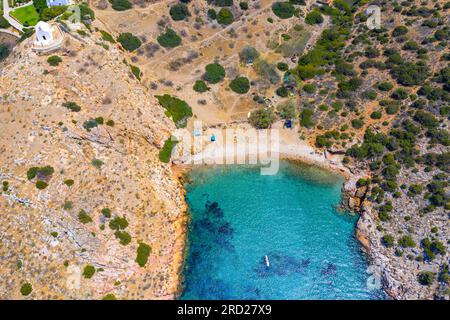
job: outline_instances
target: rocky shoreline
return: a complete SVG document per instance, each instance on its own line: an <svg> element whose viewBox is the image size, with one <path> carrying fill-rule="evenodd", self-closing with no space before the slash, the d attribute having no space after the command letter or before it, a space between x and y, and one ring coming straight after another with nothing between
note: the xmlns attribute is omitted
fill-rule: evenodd
<svg viewBox="0 0 450 320"><path fill-rule="evenodd" d="M329 163L321 161L305 156L297 156L285 153L280 155L281 159L294 162L298 162L324 169L343 176L345 180L342 190L342 198L340 208L344 211L360 215L355 230L355 236L360 243L363 250L367 256L371 271L376 280L382 285L382 288L389 297L393 299L411 299L414 291L423 291L423 287L415 281L414 277L407 279L408 283L408 289L405 285L402 280L394 270L399 270L403 269L402 273L406 273L408 266L402 266L400 261L392 261L386 254L386 249L381 244L379 231L377 229L376 213L372 207L372 203L367 199L369 191L369 187L364 185L358 185L358 180L370 178L365 171L352 171L341 163ZM192 169L193 165L179 163L172 166L172 170L182 184L186 177L186 173ZM182 283L184 263L180 267L179 280L180 278L179 289L176 298L180 297L182 290ZM185 244L183 251L183 256L187 256L187 225L186 223ZM416 297L423 298L426 296Z"/></svg>
<svg viewBox="0 0 450 320"><path fill-rule="evenodd" d="M296 163L309 165L341 175L345 180L342 190L342 197L340 209L352 213L359 214L358 222L355 230L355 235L369 259L369 264L375 266L375 273L380 269L379 256L374 241L370 236L370 229L374 224L373 218L370 209L370 203L366 199L368 188L367 186L357 187L357 180L364 176L362 173L354 174L346 167L341 162L337 163L332 163L320 161L312 157L284 153L280 155L280 159ZM174 298L177 299L181 296L183 288L183 272L188 251L188 237L187 233L189 220L189 215L186 202L186 210L184 214L186 223L183 235L185 239L184 246L181 251L183 256L184 261L179 268L179 273L177 276L179 280L178 290ZM172 172L183 187L185 184L188 172L193 169L194 165L182 163L176 161L172 166ZM389 282L391 279L387 273L374 274L375 277L382 277L383 288L388 295L395 299L400 297L396 293L395 284ZM205 168L210 165L204 164Z"/></svg>

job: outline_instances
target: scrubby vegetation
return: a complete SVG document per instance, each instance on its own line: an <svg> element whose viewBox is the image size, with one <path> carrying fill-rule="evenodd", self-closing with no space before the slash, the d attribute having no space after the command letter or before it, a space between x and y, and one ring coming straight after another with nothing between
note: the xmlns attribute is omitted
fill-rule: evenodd
<svg viewBox="0 0 450 320"><path fill-rule="evenodd" d="M109 0L109 1L111 4L113 9L117 11L124 11L132 8L132 3L127 0Z"/></svg>
<svg viewBox="0 0 450 320"><path fill-rule="evenodd" d="M209 88L206 83L202 80L197 80L194 85L193 88L194 91L201 93L205 92L209 90Z"/></svg>
<svg viewBox="0 0 450 320"><path fill-rule="evenodd" d="M163 47L168 48L173 48L181 44L181 39L172 28L167 28L165 32L158 36L157 39L158 43Z"/></svg>
<svg viewBox="0 0 450 320"><path fill-rule="evenodd" d="M205 74L204 76L205 80L212 84L214 84L218 83L224 79L225 75L225 69L218 63L210 63L212 64L208 64L205 68Z"/></svg>
<svg viewBox="0 0 450 320"><path fill-rule="evenodd" d="M289 2L275 2L272 6L272 10L274 14L278 17L282 19L286 19L290 18L294 15L295 9L293 5Z"/></svg>
<svg viewBox="0 0 450 320"><path fill-rule="evenodd" d="M33 292L32 286L31 284L27 282L27 283L22 284L21 289L20 287L20 291L23 296L27 296L31 294L32 290Z"/></svg>
<svg viewBox="0 0 450 320"><path fill-rule="evenodd" d="M311 25L323 23L324 19L321 13L317 10L314 10L312 11L306 15L305 20L306 23Z"/></svg>
<svg viewBox="0 0 450 320"><path fill-rule="evenodd" d="M1 43L0 44L0 61L4 60L8 57L10 52L9 53L9 49L5 44Z"/></svg>
<svg viewBox="0 0 450 320"><path fill-rule="evenodd" d="M166 115L172 119L177 127L185 127L187 122L188 118L192 116L192 110L190 106L184 101L175 97L166 94L162 96L155 96L160 104L166 111Z"/></svg>
<svg viewBox="0 0 450 320"><path fill-rule="evenodd" d="M117 298L113 293L109 293L105 295L102 299L103 300L117 300Z"/></svg>
<svg viewBox="0 0 450 320"><path fill-rule="evenodd" d="M177 143L177 141L172 137L171 137L166 140L162 149L160 150L159 155L159 159L164 163L169 163L173 149Z"/></svg>
<svg viewBox="0 0 450 320"><path fill-rule="evenodd" d="M62 58L58 56L54 55L53 55L49 57L48 57L47 61L49 65L53 66L57 66L62 62Z"/></svg>
<svg viewBox="0 0 450 320"><path fill-rule="evenodd" d="M94 266L90 265L86 265L83 270L83 274L84 278L88 279L92 278L96 271Z"/></svg>
<svg viewBox="0 0 450 320"><path fill-rule="evenodd" d="M174 21L178 21L186 19L189 15L190 17L190 13L187 6L186 5L182 3L179 3L172 6L169 11L171 17Z"/></svg>
<svg viewBox="0 0 450 320"><path fill-rule="evenodd" d="M112 35L105 31L101 30L98 32L100 32L102 39L111 43L116 43L116 42L113 37Z"/></svg>
<svg viewBox="0 0 450 320"><path fill-rule="evenodd" d="M136 261L140 267L144 267L146 264L148 260L148 258L151 252L151 247L148 245L142 242L140 242L138 247L137 250L137 254Z"/></svg>
<svg viewBox="0 0 450 320"><path fill-rule="evenodd" d="M261 108L251 113L250 117L249 118L249 123L252 124L255 128L260 129L266 129L270 127L274 121L275 120L275 116L271 108Z"/></svg>
<svg viewBox="0 0 450 320"><path fill-rule="evenodd" d="M93 222L92 218L89 216L85 210L81 209L78 214L78 220L83 224L85 224Z"/></svg>
<svg viewBox="0 0 450 320"><path fill-rule="evenodd" d="M250 87L250 83L248 79L249 78L244 77L240 76L242 77L237 77L233 80L230 82L230 86L231 90L237 93L242 94L246 93L249 91Z"/></svg>
<svg viewBox="0 0 450 320"><path fill-rule="evenodd" d="M117 40L122 46L125 49L131 52L132 52L140 47L142 43L140 39L132 34L133 33L126 32L128 33L124 33L120 34Z"/></svg>
<svg viewBox="0 0 450 320"><path fill-rule="evenodd" d="M78 112L82 109L81 108L77 103L70 101L68 101L63 103L63 107L67 108L68 109L73 112Z"/></svg>
<svg viewBox="0 0 450 320"><path fill-rule="evenodd" d="M230 10L226 8L222 8L217 14L216 18L218 23L222 24L223 25L229 25L234 22L234 18L233 14Z"/></svg>

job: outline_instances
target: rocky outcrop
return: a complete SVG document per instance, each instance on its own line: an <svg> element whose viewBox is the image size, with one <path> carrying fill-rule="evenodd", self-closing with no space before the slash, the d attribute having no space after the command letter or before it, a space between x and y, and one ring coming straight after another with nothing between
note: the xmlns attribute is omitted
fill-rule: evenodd
<svg viewBox="0 0 450 320"><path fill-rule="evenodd" d="M341 203L342 209L351 212L360 213L368 203L367 203L366 199L368 191L368 186L358 186L358 180L364 176L356 174L347 179L343 186L342 191L342 201Z"/></svg>
<svg viewBox="0 0 450 320"><path fill-rule="evenodd" d="M418 273L423 270L429 270L437 274L441 265L446 262L446 255L437 257L432 261L426 262L425 268L414 257L419 256L422 250L418 245L431 227L435 227L439 230L446 230L448 225L444 213L439 209L433 213L429 213L429 217L425 223L421 220L414 224L416 235L414 240L417 246L410 248L402 248L402 255L397 255L395 247L387 247L383 245L381 239L383 235L390 234L397 238L397 234L405 234L409 230L404 217L412 215L414 219L420 219L419 215L414 215L417 209L417 203L408 198L405 193L396 198L390 197L395 211L392 215L393 222L388 224L381 224L377 211L367 199L369 190L366 186L358 187L356 182L365 175L357 174L346 181L343 188L343 207L347 210L352 210L358 213L359 217L355 232L356 237L362 245L362 249L366 252L373 273L389 297L400 300L445 298L445 287L436 282L431 286L421 285L417 280ZM439 235L444 242L446 233ZM405 174L400 180L409 179ZM422 177L423 181L430 179Z"/></svg>
<svg viewBox="0 0 450 320"><path fill-rule="evenodd" d="M8 186L0 194L0 299L98 299L111 292L118 298L139 299L153 299L174 298L179 284L179 270L183 261L185 210L182 186L173 175L169 166L160 162L158 158L159 148L175 128L148 90L135 79L120 52L113 47L98 45L102 39L87 35L82 43L69 35L60 51L55 52L63 61L57 66L48 65L47 56L39 56L31 50L32 38L20 44L0 69L0 181ZM36 188L36 181L27 179L28 168L50 166L55 170L47 180L48 186L42 189ZM108 223L116 216L126 217L128 224L125 230L131 237L130 244L122 245ZM140 241L149 244L153 249L144 268L136 263L136 252ZM29 281L34 291L27 298L21 295L20 286ZM96 272L92 278L85 278L82 274L86 265L94 265ZM74 102L81 108L78 112L64 106L68 102ZM109 207L112 217L108 218L100 212ZM79 212L85 212L90 218L83 222Z"/></svg>

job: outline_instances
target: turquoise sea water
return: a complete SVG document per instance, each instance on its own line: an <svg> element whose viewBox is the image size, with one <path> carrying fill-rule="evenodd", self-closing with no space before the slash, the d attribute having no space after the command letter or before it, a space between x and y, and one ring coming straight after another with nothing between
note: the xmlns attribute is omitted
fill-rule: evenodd
<svg viewBox="0 0 450 320"><path fill-rule="evenodd" d="M189 230L189 249L185 269L185 289L180 299L377 299L382 297L382 292L367 289L367 264L354 235L354 229L357 218L338 212L333 207L339 203L343 179L330 173L306 166L300 166L283 162L279 173L274 176L261 176L258 168L232 166L193 170L190 174L191 183L187 185L187 200L192 218ZM269 257L270 268L265 265L264 255Z"/></svg>

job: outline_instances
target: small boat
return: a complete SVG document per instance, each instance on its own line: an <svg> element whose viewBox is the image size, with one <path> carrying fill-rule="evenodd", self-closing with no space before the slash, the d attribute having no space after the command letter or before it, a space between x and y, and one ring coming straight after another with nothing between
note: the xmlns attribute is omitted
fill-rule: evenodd
<svg viewBox="0 0 450 320"><path fill-rule="evenodd" d="M267 255L265 255L265 263L267 267L270 267L270 264L269 259Z"/></svg>

